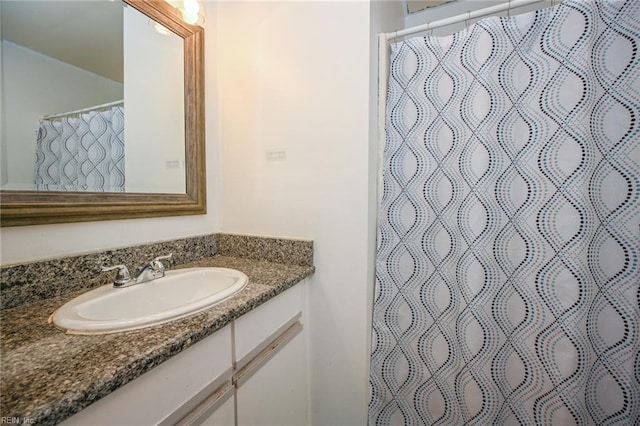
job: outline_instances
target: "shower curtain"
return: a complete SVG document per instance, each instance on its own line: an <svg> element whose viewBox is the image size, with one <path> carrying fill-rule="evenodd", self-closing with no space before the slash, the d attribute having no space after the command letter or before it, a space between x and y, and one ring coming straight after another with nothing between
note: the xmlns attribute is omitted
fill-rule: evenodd
<svg viewBox="0 0 640 426"><path fill-rule="evenodd" d="M369 421L370 425L640 425L640 0L567 0L556 7L512 17L486 19L453 36L413 38L393 45L388 92L382 195L379 218L371 361Z"/></svg>
<svg viewBox="0 0 640 426"><path fill-rule="evenodd" d="M101 108L76 114L72 113L54 118L41 120L39 128L36 148L35 189L41 191L123 192L125 188L124 125L124 108L122 104L103 110Z"/></svg>

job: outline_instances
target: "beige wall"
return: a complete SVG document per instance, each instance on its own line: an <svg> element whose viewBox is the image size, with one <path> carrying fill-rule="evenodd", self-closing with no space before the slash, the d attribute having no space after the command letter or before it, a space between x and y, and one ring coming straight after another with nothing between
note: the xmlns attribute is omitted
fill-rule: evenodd
<svg viewBox="0 0 640 426"><path fill-rule="evenodd" d="M312 423L318 425L365 424L367 403L367 339L369 331L366 324L367 300L368 237L369 63L369 2L219 2L219 35L221 175L223 183L221 198L221 229L225 232L309 238L314 240L316 272L309 288Z"/></svg>
<svg viewBox="0 0 640 426"><path fill-rule="evenodd" d="M376 207L375 192L377 140L377 32L385 22L389 31L402 24L402 11L400 2L331 1L273 1L269 2L219 2L218 43L221 166L222 187L220 221L223 232L310 238L314 240L316 272L309 287L311 388L311 418L314 425L364 425L367 419L369 367Z"/></svg>
<svg viewBox="0 0 640 426"><path fill-rule="evenodd" d="M185 133L184 110L184 75L183 40L173 33L165 35L158 33L148 22L148 18L132 7L126 7L123 12L124 65L125 137L125 191L130 192L151 192L184 193L186 189L184 138ZM177 165L168 167L168 163Z"/></svg>

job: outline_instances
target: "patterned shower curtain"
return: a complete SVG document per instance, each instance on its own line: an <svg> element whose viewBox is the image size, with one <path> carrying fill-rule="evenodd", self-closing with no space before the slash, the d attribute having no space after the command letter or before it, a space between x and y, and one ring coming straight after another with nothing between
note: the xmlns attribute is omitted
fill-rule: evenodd
<svg viewBox="0 0 640 426"><path fill-rule="evenodd" d="M124 106L114 106L106 110L91 111L55 119L41 119L38 135L36 151L35 182L35 190L42 191L123 192L125 188L124 125Z"/></svg>
<svg viewBox="0 0 640 426"><path fill-rule="evenodd" d="M508 18L488 18L453 36L415 38L393 45L388 96L381 207L379 223L371 364L369 422L376 425L640 425L640 0L568 0L556 7Z"/></svg>

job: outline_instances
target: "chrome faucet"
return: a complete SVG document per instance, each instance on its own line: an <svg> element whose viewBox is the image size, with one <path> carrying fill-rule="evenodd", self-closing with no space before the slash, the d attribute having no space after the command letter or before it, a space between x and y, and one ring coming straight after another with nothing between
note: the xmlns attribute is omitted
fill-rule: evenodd
<svg viewBox="0 0 640 426"><path fill-rule="evenodd" d="M172 257L172 253L168 255L156 257L138 271L135 276L132 278L126 265L117 265L109 267L103 267L102 270L104 272L117 269L117 271L113 281L113 288L123 288L157 279L163 277L165 274L165 268L161 261Z"/></svg>

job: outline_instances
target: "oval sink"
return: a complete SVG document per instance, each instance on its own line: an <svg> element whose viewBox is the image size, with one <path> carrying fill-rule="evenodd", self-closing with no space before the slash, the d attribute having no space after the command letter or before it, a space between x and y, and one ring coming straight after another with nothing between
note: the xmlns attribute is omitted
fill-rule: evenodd
<svg viewBox="0 0 640 426"><path fill-rule="evenodd" d="M187 268L167 271L163 278L124 288L115 288L110 284L89 291L68 302L55 311L50 318L50 322L72 334L86 334L109 333L142 328L160 324L200 312L230 297L240 291L249 281L244 273L231 269L210 267L212 268Z"/></svg>

